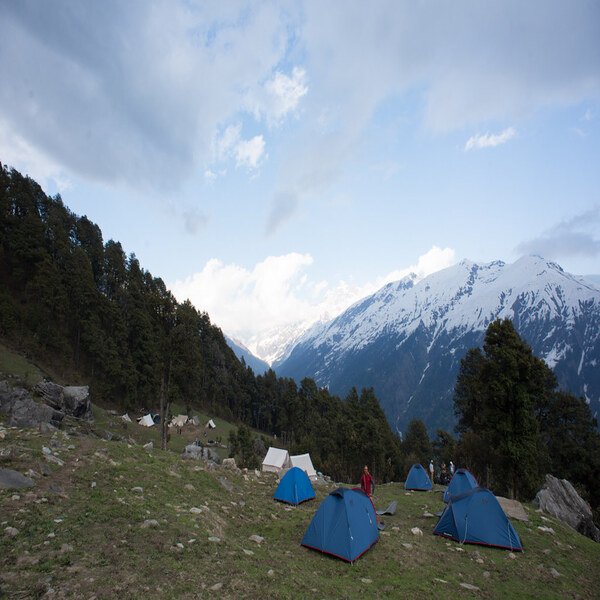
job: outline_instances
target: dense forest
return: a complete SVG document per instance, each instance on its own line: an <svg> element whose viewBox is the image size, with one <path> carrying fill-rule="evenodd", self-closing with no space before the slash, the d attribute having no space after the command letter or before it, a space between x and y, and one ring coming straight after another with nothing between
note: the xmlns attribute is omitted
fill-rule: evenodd
<svg viewBox="0 0 600 600"><path fill-rule="evenodd" d="M0 336L9 345L48 366L66 383L80 382L89 384L94 401L115 405L124 410L157 409L161 396L192 409L201 408L223 418L275 435L293 451L310 452L317 467L337 478L352 482L358 478L363 464L368 463L378 480L399 479L402 466L400 440L391 430L372 390L352 391L345 400L336 398L307 378L299 386L291 379L278 378L272 370L260 377L238 360L206 313L197 311L189 302L178 303L161 279L145 271L134 254L127 255L118 241L104 241L100 228L86 217L73 214L58 197L47 196L35 181L0 163Z"/></svg>

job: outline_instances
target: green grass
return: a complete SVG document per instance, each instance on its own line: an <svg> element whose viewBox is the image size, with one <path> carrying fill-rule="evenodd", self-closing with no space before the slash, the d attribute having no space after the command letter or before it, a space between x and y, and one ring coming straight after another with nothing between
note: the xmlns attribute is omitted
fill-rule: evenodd
<svg viewBox="0 0 600 600"><path fill-rule="evenodd" d="M529 523L513 522L527 550L511 559L506 551L459 544L431 535L436 520L422 516L442 509L441 492L407 494L399 483L378 486L375 502L378 507L397 499L397 515L384 517L386 528L378 543L353 565L301 547L299 542L320 502L332 488L317 487L317 500L292 508L271 500L277 480L270 475L207 469L203 462L182 460L176 452L154 450L149 454L139 445L105 441L94 436L54 433L54 437L34 431L10 429L6 433L0 466L23 470L41 468L43 445L54 447L66 464L63 468L49 463L50 474L37 479L36 488L16 492L0 491L0 588L11 598L41 597L49 588L66 598L238 598L420 598L465 596L487 598L594 598L600 588L600 546L554 520L546 521L528 505ZM15 539L4 536L4 528L10 525L20 530ZM140 528L146 518L158 521L157 528ZM474 593L459 587L462 581L481 588ZM551 525L556 535L539 532L539 525ZM266 539L260 546L248 538L255 533ZM414 536L409 529L418 526L424 536ZM549 570L554 567L561 575L554 579ZM190 513L191 507L203 508L200 514ZM222 586L217 592L209 589L220 582ZM207 540L211 536L219 537L220 543ZM114 418L105 414L106 425ZM132 491L139 485L144 493Z"/></svg>
<svg viewBox="0 0 600 600"><path fill-rule="evenodd" d="M44 378L41 370L27 359L21 355L11 350L0 343L0 379L6 378L7 376L11 376L21 380L29 387L32 387Z"/></svg>
<svg viewBox="0 0 600 600"><path fill-rule="evenodd" d="M222 444L227 446L230 432L237 430L237 426L213 415L194 409L191 414L199 417L200 425L196 427L190 423L183 427L180 434L175 427L169 429L170 435L168 449L174 452L181 453L187 445L197 440L206 445L209 440L221 440ZM93 405L93 411L95 422L95 428L100 435L105 429L124 437L130 437L141 445L152 441L155 447L160 447L160 426L146 427L138 424L136 418L142 415L135 412L128 413L133 423L126 423L122 420L121 415L113 415L98 406ZM221 459L229 456L229 451L225 448L214 446L214 450L218 453ZM171 411L173 415L186 414L185 407L174 405ZM211 417L217 428L211 430L205 429L205 425ZM264 436L264 433L255 430L255 434ZM269 442L271 437L265 436Z"/></svg>

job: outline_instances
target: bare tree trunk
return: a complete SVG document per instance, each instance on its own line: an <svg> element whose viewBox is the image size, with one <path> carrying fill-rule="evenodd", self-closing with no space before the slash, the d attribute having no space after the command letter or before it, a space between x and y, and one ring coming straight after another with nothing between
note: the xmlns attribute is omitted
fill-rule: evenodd
<svg viewBox="0 0 600 600"><path fill-rule="evenodd" d="M168 400L168 393L170 377L171 361L169 358L169 363L167 371L166 382L164 373L162 380L160 398L160 411L161 433L161 450L167 450L168 434L168 424L167 420L169 412L170 404Z"/></svg>

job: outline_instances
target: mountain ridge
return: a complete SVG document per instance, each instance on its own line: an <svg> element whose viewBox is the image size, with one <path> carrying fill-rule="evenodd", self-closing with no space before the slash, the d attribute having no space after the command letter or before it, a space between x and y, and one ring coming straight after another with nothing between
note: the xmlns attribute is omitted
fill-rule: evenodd
<svg viewBox="0 0 600 600"><path fill-rule="evenodd" d="M560 385L577 395L584 396L596 417L600 406L600 379L594 368L600 359L600 292L591 282L566 272L556 263L537 256L526 256L510 264L499 261L481 264L465 260L416 282L410 277L384 286L374 294L356 303L336 318L306 332L285 361L273 365L279 375L295 377L313 376L319 384L337 393L352 387L373 386L389 419L399 429L405 428L410 418L423 418L431 431L438 427L451 428L454 424L451 398L460 360L469 347L480 346L488 324L498 318L509 318L534 351L554 369Z"/></svg>
<svg viewBox="0 0 600 600"><path fill-rule="evenodd" d="M227 344L233 351L240 362L243 359L246 365L250 367L256 375L262 375L270 368L269 364L265 361L256 356L240 341L236 340L225 334L223 335Z"/></svg>

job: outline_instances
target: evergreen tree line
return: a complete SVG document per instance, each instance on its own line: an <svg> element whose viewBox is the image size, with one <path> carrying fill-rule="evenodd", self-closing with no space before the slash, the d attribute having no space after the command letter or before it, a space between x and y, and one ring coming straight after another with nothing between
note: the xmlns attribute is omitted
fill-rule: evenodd
<svg viewBox="0 0 600 600"><path fill-rule="evenodd" d="M193 407L274 435L293 452L310 452L317 467L339 480L357 481L363 464L368 463L379 480L399 479L402 462L399 438L393 434L372 390L352 391L344 401L306 379L299 386L291 379L277 378L272 370L260 376L238 361L218 328L212 324L207 313L197 311L189 301L178 303L162 281L143 269L134 254L127 255L119 242L111 240L104 242L100 228L86 217L76 216L64 205L60 196L48 197L36 182L0 164L0 334L10 345L50 367L63 381L88 383L95 401L119 405L122 410L156 409L161 399L185 405L189 413Z"/></svg>
<svg viewBox="0 0 600 600"><path fill-rule="evenodd" d="M497 320L488 327L482 348L470 349L462 361L456 384L454 400L460 438L457 448L457 459L476 474L479 481L499 494L521 499L531 499L540 488L546 473L571 481L591 504L596 516L600 518L600 436L597 425L585 400L558 389L555 375L545 362L534 355L529 345L520 338L510 320Z"/></svg>
<svg viewBox="0 0 600 600"><path fill-rule="evenodd" d="M569 480L592 506L596 521L600 523L600 436L597 425L585 400L558 389L554 374L544 361L534 356L530 347L519 336L510 320L498 320L491 323L486 332L483 347L470 349L462 360L454 394L454 403L459 437L455 440L447 431L439 430L432 441L422 420L413 420L406 431L403 443L405 470L416 461L426 466L433 457L437 469L442 464L448 465L451 460L459 467L465 467L475 475L479 483L500 495L530 501L542 486L546 473Z"/></svg>

